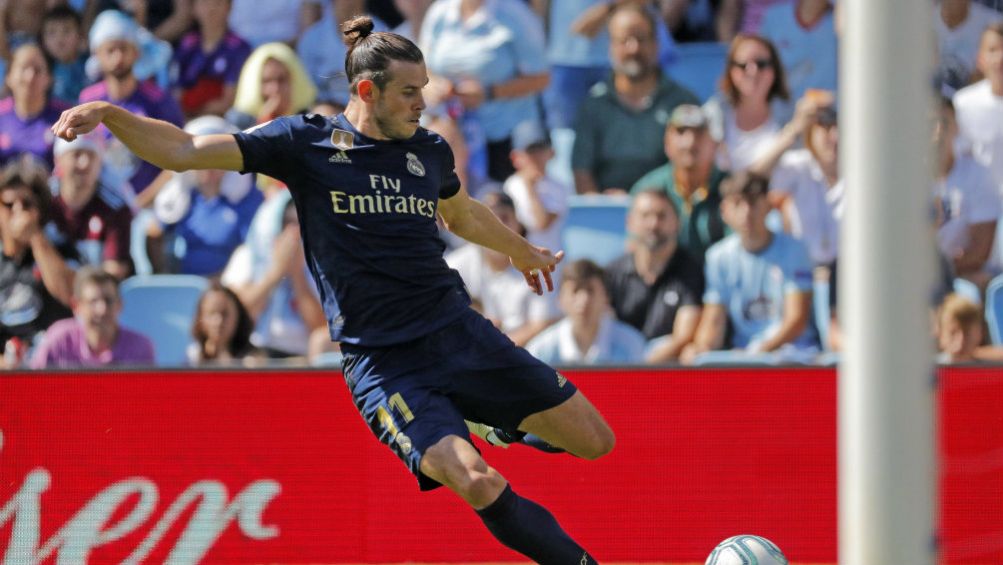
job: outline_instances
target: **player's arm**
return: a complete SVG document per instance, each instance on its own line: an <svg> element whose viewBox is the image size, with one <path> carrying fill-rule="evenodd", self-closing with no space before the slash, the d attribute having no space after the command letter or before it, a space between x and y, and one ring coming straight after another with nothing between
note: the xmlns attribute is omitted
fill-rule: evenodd
<svg viewBox="0 0 1003 565"><path fill-rule="evenodd" d="M137 156L163 169L178 171L193 169L217 169L237 171L243 170L243 156L233 136L223 135L192 136L178 127L167 122L139 116L112 104L99 101L80 105L63 112L57 123L52 126L52 131L63 139L72 140L91 131L102 123Z"/></svg>
<svg viewBox="0 0 1003 565"><path fill-rule="evenodd" d="M501 223L491 210L478 201L471 199L463 187L452 197L439 200L438 211L449 230L453 233L467 240L509 256L513 265L525 275L528 285L537 293L541 295L543 288L538 275L542 272L547 290L552 292L553 288L551 273L563 256L563 252L559 252L555 255L549 250L536 247Z"/></svg>

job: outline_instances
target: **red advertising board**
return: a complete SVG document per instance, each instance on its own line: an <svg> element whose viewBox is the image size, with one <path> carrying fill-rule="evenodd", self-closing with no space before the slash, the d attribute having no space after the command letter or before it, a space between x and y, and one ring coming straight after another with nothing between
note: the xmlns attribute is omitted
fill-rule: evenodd
<svg viewBox="0 0 1003 565"><path fill-rule="evenodd" d="M353 407L339 373L305 372L29 373L0 375L0 556L4 565L44 563L280 563L519 562L519 556L496 544L470 509L446 490L422 494L402 464L373 438ZM483 446L486 458L523 494L551 508L568 531L603 562L700 562L719 540L738 533L757 533L776 541L795 563L833 563L836 559L836 374L830 369L733 370L623 370L566 372L604 413L617 434L617 447L608 457L591 462L514 446L507 450ZM944 371L940 383L941 539L944 564L1003 563L1003 370L959 369Z"/></svg>

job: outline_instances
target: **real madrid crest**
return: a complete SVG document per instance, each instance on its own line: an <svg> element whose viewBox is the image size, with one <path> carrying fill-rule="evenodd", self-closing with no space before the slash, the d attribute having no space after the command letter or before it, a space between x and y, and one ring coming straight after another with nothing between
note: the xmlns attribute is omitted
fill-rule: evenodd
<svg viewBox="0 0 1003 565"><path fill-rule="evenodd" d="M407 170L412 174L419 177L424 177L426 173L423 165L415 154L409 152L405 155L407 160L406 165Z"/></svg>

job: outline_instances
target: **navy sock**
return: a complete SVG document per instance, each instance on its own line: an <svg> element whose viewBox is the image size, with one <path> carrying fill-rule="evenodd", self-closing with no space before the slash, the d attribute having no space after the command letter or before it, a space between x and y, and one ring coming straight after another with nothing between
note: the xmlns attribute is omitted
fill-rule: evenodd
<svg viewBox="0 0 1003 565"><path fill-rule="evenodd" d="M533 434L519 431L515 432L508 432L496 427L495 432L498 438L508 443L521 443L547 453L563 453L566 451L550 444L541 438Z"/></svg>
<svg viewBox="0 0 1003 565"><path fill-rule="evenodd" d="M476 511L490 532L504 545L530 558L541 565L597 565L596 561L563 530L551 513L537 503L517 495L507 484L505 489L495 502L483 509Z"/></svg>

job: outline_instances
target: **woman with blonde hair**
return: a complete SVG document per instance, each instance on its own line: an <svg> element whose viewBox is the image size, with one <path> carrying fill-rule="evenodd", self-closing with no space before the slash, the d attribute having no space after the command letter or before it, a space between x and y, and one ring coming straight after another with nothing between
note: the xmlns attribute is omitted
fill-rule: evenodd
<svg viewBox="0 0 1003 565"><path fill-rule="evenodd" d="M777 100L788 101L789 95L785 75L776 47L768 40L757 35L738 34L731 43L727 57L725 70L720 80L720 93L711 98L704 106L704 110L711 119L712 133L719 142L717 165L721 170L736 171L745 170L757 160L773 144L782 124L777 119L775 110L771 105Z"/></svg>
<svg viewBox="0 0 1003 565"><path fill-rule="evenodd" d="M306 111L313 106L317 93L316 87L309 77L295 51L284 43L267 43L255 49L245 62L238 81L234 106L226 115L226 119L241 129L267 122L277 117Z"/></svg>

